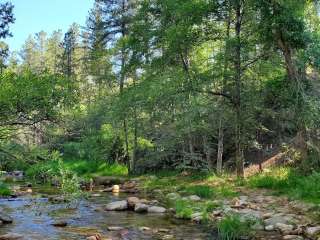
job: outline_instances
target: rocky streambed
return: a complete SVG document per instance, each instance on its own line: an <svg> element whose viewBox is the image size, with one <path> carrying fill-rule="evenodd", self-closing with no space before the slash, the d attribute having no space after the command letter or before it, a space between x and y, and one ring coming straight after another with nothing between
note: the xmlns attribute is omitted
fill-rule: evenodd
<svg viewBox="0 0 320 240"><path fill-rule="evenodd" d="M47 194L47 189L33 188L21 196L0 200L0 209L3 217L8 216L12 219L12 223L3 223L0 227L0 239L7 239L41 240L45 239L60 240L85 239L96 240L105 239L114 240L162 239L184 239L188 240L205 239L217 239L209 230L202 226L191 223L189 221L174 219L167 214L162 212L156 207L148 211L143 214L132 211L108 211L113 202L125 202L128 197L133 195L126 193L115 193L99 191L89 193L89 197L80 201L73 206L63 201L59 201L61 197L53 193Z"/></svg>

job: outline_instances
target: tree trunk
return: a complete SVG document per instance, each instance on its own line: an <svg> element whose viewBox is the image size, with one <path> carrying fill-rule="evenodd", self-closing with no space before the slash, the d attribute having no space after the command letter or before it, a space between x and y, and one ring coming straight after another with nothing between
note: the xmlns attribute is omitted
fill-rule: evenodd
<svg viewBox="0 0 320 240"><path fill-rule="evenodd" d="M235 32L236 36L235 59L235 108L236 116L235 133L236 139L235 143L236 149L236 156L235 154L236 162L237 177L244 177L244 162L242 154L242 136L241 138L242 130L242 122L241 99L241 23L241 4L240 0L238 0L236 4L236 17Z"/></svg>
<svg viewBox="0 0 320 240"><path fill-rule="evenodd" d="M219 176L222 172L223 153L224 143L224 132L223 127L222 120L220 117L219 128L218 142L217 165L217 174L219 174Z"/></svg>
<svg viewBox="0 0 320 240"><path fill-rule="evenodd" d="M228 65L229 61L228 57L229 53L229 47L230 29L231 20L230 17L231 17L230 10L230 4L229 6L229 10L227 22L226 27L225 51L224 67L222 89L222 91L225 95L226 90L227 78ZM223 160L224 142L224 128L223 119L223 115L222 113L220 114L218 140L217 161L217 173L220 174L222 173ZM222 100L222 104L223 106L224 99L223 97Z"/></svg>

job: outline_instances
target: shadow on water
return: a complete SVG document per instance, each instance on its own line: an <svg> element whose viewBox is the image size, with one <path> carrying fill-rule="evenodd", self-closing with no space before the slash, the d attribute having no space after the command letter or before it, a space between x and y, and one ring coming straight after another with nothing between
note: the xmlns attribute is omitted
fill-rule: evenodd
<svg viewBox="0 0 320 240"><path fill-rule="evenodd" d="M89 236L94 234L99 233L106 239L110 239L114 240L119 239L129 240L160 239L189 240L216 239L208 230L199 225L192 224L187 221L177 220L166 215L152 214L138 214L130 211L116 212L107 212L101 210L105 204L117 200L126 198L126 195L113 196L107 192L98 197L92 197L85 200L81 200L76 208L66 208L66 203L54 204L49 202L48 198L44 198L39 195L26 196L12 200L10 199L0 199L0 208L13 217L14 223L10 225L4 225L0 227L0 234L13 233L22 234L24 239L37 240L43 239L54 240L73 240L85 239ZM55 227L50 224L58 220L68 221L68 226L63 228ZM106 229L111 226L121 226L125 230L112 232ZM37 190L41 193L43 190Z"/></svg>

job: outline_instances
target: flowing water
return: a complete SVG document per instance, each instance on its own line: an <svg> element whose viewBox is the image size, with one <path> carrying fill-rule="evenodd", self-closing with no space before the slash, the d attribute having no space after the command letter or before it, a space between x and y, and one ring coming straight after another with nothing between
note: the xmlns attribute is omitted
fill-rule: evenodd
<svg viewBox="0 0 320 240"><path fill-rule="evenodd" d="M130 211L116 212L110 212L102 211L103 206L110 202L126 198L126 195L115 196L109 193L104 193L99 196L91 197L85 200L79 202L77 207L71 208L67 206L63 203L57 204L50 203L46 197L42 197L38 194L35 194L14 199L0 199L0 208L14 218L14 223L9 225L0 226L0 234L13 233L22 234L26 240L41 240L45 239L52 240L80 240L100 232L104 239L142 240L147 239L178 239L189 240L216 239L209 231L202 226L191 223L187 221L177 220L165 214L138 214ZM63 220L68 222L68 227L55 227L51 225L54 221ZM123 227L123 230L111 232L106 229L111 226Z"/></svg>

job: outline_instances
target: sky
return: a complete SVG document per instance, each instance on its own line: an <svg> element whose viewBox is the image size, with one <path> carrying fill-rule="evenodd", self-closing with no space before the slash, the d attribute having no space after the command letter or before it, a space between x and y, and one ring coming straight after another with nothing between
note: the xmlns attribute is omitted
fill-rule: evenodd
<svg viewBox="0 0 320 240"><path fill-rule="evenodd" d="M42 30L48 33L51 33L55 30L61 29L64 33L74 21L82 26L85 24L89 11L93 5L94 0L8 0L14 4L14 14L17 21L10 28L13 35L14 36L5 40L9 45L11 51L19 50L29 35L42 31Z"/></svg>

